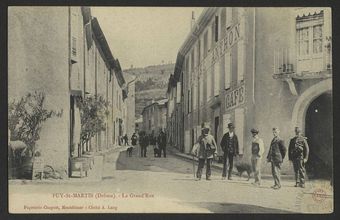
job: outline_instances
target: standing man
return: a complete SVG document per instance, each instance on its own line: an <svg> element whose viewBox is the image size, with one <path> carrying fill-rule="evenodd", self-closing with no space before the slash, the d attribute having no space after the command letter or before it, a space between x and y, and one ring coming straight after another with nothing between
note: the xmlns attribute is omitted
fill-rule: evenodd
<svg viewBox="0 0 340 220"><path fill-rule="evenodd" d="M302 136L300 127L295 127L295 132L296 136L290 140L289 146L288 153L289 160L293 162L293 165L295 174L295 178L296 182L295 187L300 187L305 188L305 178L306 174L305 168L305 164L308 160L309 152L309 147L307 142L307 138Z"/></svg>
<svg viewBox="0 0 340 220"><path fill-rule="evenodd" d="M217 153L217 145L213 136L209 134L210 129L208 125L203 124L202 127L202 133L199 137L195 145L199 147L193 148L193 152L199 159L198 167L196 175L196 180L200 180L201 178L203 167L204 169L205 160L207 161L206 174L206 180L212 180L210 179L211 173L211 164L214 157Z"/></svg>
<svg viewBox="0 0 340 220"><path fill-rule="evenodd" d="M157 142L158 142L159 151L158 154L159 152L159 157L161 157L162 153L163 150L163 155L165 159L166 157L166 135L163 131L162 129L161 129L159 134Z"/></svg>
<svg viewBox="0 0 340 220"><path fill-rule="evenodd" d="M226 177L227 161L228 160L229 165L228 176L228 180L232 180L231 175L232 175L233 163L233 158L239 154L239 148L238 139L235 133L234 132L234 127L233 123L229 123L228 126L229 131L225 134L224 135L221 141L220 145L224 153L223 158L223 170L222 177L223 181Z"/></svg>
<svg viewBox="0 0 340 220"><path fill-rule="evenodd" d="M254 128L250 130L252 131L251 132L253 137L251 149L252 154L251 161L252 167L254 174L255 182L252 184L259 187L261 183L261 160L264 150L264 144L262 139L258 137L259 130Z"/></svg>
<svg viewBox="0 0 340 220"><path fill-rule="evenodd" d="M267 161L271 163L272 173L274 180L274 184L275 185L270 188L276 189L276 190L281 188L280 179L280 175L281 165L286 154L286 148L284 144L284 142L279 136L279 130L276 126L274 129L273 127L273 135L274 137L271 142L270 148L267 157Z"/></svg>
<svg viewBox="0 0 340 220"><path fill-rule="evenodd" d="M132 137L131 138L131 143L133 147L137 144L137 137L136 133L133 133Z"/></svg>
<svg viewBox="0 0 340 220"><path fill-rule="evenodd" d="M144 131L143 131L140 143L141 149L141 157L146 157L147 147L149 145L149 141L148 137Z"/></svg>

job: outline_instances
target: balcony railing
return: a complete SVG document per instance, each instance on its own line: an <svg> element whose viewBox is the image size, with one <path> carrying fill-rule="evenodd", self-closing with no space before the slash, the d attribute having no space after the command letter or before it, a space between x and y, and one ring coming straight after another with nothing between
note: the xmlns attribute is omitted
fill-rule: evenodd
<svg viewBox="0 0 340 220"><path fill-rule="evenodd" d="M274 50L273 73L273 78L292 78L301 79L326 78L331 76L332 72L332 63L331 48L330 43L324 46L322 53L308 55L310 56L300 57L296 56L296 52L295 48L279 48Z"/></svg>
<svg viewBox="0 0 340 220"><path fill-rule="evenodd" d="M289 48L279 48L275 50L274 51L274 69L273 71L274 75L287 74L291 74L295 72L296 70L296 61L295 52L293 49Z"/></svg>

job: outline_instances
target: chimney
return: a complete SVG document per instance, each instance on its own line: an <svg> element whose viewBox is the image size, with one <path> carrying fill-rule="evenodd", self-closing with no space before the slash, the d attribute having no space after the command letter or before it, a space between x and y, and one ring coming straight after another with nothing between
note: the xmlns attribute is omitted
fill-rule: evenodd
<svg viewBox="0 0 340 220"><path fill-rule="evenodd" d="M195 24L195 15L193 10L192 12L191 25L191 30L192 30Z"/></svg>

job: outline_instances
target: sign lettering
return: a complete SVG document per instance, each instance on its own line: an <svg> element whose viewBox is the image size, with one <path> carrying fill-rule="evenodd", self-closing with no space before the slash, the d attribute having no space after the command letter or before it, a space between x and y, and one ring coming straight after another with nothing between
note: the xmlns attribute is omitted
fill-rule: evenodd
<svg viewBox="0 0 340 220"><path fill-rule="evenodd" d="M226 110L236 107L244 103L245 97L244 98L245 90L244 85L243 85L238 88L230 92L226 95L225 106Z"/></svg>

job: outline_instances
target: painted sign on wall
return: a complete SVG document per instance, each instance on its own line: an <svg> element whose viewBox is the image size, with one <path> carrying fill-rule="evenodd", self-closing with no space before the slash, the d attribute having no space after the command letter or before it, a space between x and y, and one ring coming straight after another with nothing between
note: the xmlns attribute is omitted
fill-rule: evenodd
<svg viewBox="0 0 340 220"><path fill-rule="evenodd" d="M244 103L245 97L245 88L244 84L239 87L229 92L225 97L225 109L228 110L237 107L242 104Z"/></svg>

